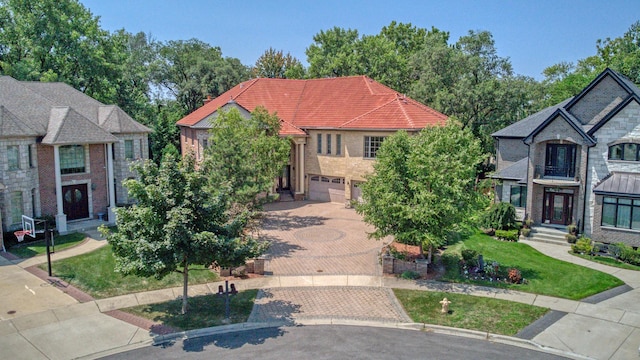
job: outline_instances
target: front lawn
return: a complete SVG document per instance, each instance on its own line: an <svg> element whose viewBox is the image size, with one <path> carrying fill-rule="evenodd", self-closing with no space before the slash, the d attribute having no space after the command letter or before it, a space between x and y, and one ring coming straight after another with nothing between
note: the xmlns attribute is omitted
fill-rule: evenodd
<svg viewBox="0 0 640 360"><path fill-rule="evenodd" d="M202 295L188 298L188 311L186 315L181 315L182 301L183 300L179 299L161 303L144 305L123 309L121 310L171 327L175 329L184 331L228 324L225 321L225 299L216 295ZM231 297L230 304L230 323L241 323L246 322L252 310L254 301L258 290L249 290L240 292L236 295Z"/></svg>
<svg viewBox="0 0 640 360"><path fill-rule="evenodd" d="M468 329L511 336L515 335L524 328L547 313L548 309L526 304L512 302L505 300L452 293L420 291L412 290L394 289L394 293L403 306L405 310L414 322ZM440 301L445 297L451 302L448 314L442 314Z"/></svg>
<svg viewBox="0 0 640 360"><path fill-rule="evenodd" d="M53 275L58 277L86 292L95 298L106 298L130 293L182 286L182 274L176 273L170 275L161 280L130 275L126 277L115 271L115 259L109 244L92 252L70 258L54 261L52 265ZM218 281L217 274L202 266L193 266L189 272L189 284L198 284Z"/></svg>
<svg viewBox="0 0 640 360"><path fill-rule="evenodd" d="M40 255L46 254L46 248L45 239L16 244L8 249L9 252L19 257L24 259ZM51 247L51 250L60 251L77 245L86 239L86 235L82 233L72 233L65 235L58 235L54 236L54 247ZM31 238L25 237L26 240Z"/></svg>
<svg viewBox="0 0 640 360"><path fill-rule="evenodd" d="M547 256L523 243L498 241L482 233L472 234L468 239L459 242L445 250L443 257L447 271L443 277L444 281L463 282L498 287L575 300L581 299L621 285L624 283L615 277L595 270L555 259ZM466 248L476 250L478 254L482 254L487 263L497 261L501 268L516 268L520 270L527 283L521 284L511 284L467 279L462 277L458 263L460 252Z"/></svg>

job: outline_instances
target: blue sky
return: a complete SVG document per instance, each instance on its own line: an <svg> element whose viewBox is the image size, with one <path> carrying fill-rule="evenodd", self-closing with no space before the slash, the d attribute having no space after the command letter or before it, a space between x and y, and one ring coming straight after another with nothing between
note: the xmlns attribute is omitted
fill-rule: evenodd
<svg viewBox="0 0 640 360"><path fill-rule="evenodd" d="M374 35L393 20L429 29L433 26L451 33L450 40L454 42L470 30L489 30L493 35L499 55L510 59L516 73L540 79L544 68L563 61L573 62L595 54L597 39L621 37L634 22L640 20L640 0L604 0L458 1L448 0L432 1L326 0L322 1L288 0L261 1L255 0L233 1L210 0L79 0L95 15L99 16L102 28L111 31L123 28L132 33L143 31L162 41L196 38L222 49L223 56L236 57L245 65L253 65L258 57L270 47L290 53L306 64L305 49L312 44L314 35L335 26L356 29L361 34Z"/></svg>

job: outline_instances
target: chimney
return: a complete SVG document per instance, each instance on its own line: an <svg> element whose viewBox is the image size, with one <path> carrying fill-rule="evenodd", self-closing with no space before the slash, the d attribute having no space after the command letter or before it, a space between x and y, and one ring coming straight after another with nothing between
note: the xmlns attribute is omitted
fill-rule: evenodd
<svg viewBox="0 0 640 360"><path fill-rule="evenodd" d="M212 101L212 99L210 95L207 95L207 97L204 101L204 105L205 105Z"/></svg>

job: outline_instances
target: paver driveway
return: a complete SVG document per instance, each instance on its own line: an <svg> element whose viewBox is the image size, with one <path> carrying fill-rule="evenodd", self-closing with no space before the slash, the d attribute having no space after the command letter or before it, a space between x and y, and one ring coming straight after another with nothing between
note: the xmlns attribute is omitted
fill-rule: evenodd
<svg viewBox="0 0 640 360"><path fill-rule="evenodd" d="M262 225L261 238L270 240L272 244L267 254L266 272L273 275L319 275L323 274L342 275L382 275L377 255L385 242L367 238L367 232L371 232L373 228L365 224L355 210L345 208L342 204L305 202L282 202L265 205L266 217Z"/></svg>

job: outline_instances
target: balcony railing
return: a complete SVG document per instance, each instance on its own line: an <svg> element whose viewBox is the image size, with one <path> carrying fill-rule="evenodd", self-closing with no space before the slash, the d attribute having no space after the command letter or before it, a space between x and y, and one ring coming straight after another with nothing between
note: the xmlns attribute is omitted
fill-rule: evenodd
<svg viewBox="0 0 640 360"><path fill-rule="evenodd" d="M537 165L535 168L535 173L537 178L542 173L544 177L565 178L575 178L576 170L575 166L561 166L563 167L555 166L545 166Z"/></svg>

